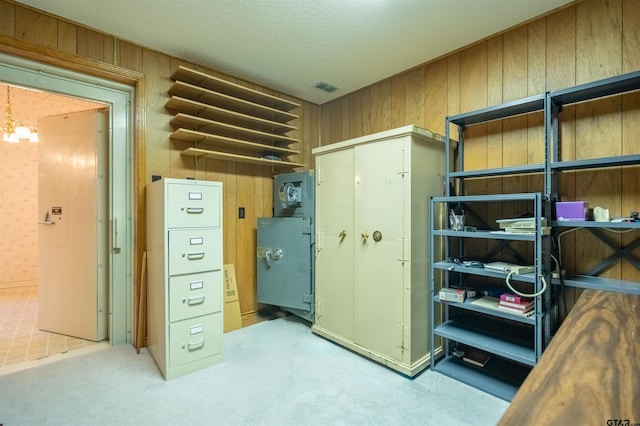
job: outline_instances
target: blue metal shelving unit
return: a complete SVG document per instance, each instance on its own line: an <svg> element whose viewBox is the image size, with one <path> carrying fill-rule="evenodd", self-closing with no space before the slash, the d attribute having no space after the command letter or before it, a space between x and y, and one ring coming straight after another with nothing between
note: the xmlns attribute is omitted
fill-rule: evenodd
<svg viewBox="0 0 640 426"><path fill-rule="evenodd" d="M536 227L535 234L502 234L480 229L457 231L446 228L436 228L436 222L430 224L430 289L431 319L430 340L432 369L507 400L511 399L531 367L535 365L549 341L557 315L557 306L551 295L551 285L560 285L560 279L551 278L550 237L541 228L541 219L551 217L552 203L559 199L558 188L559 174L565 171L617 167L637 167L640 163L640 154L563 161L560 157L560 120L563 106L633 91L640 90L640 71L630 73L448 117L445 124L446 182L444 196L431 198L431 214L455 206L512 202L526 202L531 204ZM535 297L535 314L531 317L516 316L465 301L461 303L440 300L437 293L440 287L463 282L465 278L482 277L489 279L504 278L504 274L449 261L452 247L457 246L456 256L462 255L465 241L496 240L508 246L510 241L530 244L536 272L511 277L537 294L542 288L543 280L550 284L542 295ZM544 113L544 163L478 170L463 170L465 129L473 125L520 115L540 112ZM597 265L586 275L567 275L563 280L564 286L640 294L640 283L596 277L597 273L619 259L624 258L640 270L640 263L629 253L640 246L640 237L624 248L617 248L599 232L604 228L640 230L640 223L561 222L549 220L548 224L555 230L563 228L584 228L593 233L613 249L614 254ZM544 182L540 192L523 194L500 194L456 196L452 192L456 179L459 192L464 193L464 179L521 175L542 174ZM456 350L458 346L476 348L491 353L492 357L483 368L464 363ZM457 142L457 170L451 170L450 147ZM452 126L458 128L458 139L455 143L449 133ZM440 248L444 248L444 258L435 258Z"/></svg>

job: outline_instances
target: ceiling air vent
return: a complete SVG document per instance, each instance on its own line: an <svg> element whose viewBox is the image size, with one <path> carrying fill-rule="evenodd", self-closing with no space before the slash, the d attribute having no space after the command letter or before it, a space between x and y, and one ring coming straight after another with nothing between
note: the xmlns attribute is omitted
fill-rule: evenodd
<svg viewBox="0 0 640 426"><path fill-rule="evenodd" d="M314 88L315 87L328 93L330 93L338 89L339 88L327 82L323 81L319 81L314 84Z"/></svg>

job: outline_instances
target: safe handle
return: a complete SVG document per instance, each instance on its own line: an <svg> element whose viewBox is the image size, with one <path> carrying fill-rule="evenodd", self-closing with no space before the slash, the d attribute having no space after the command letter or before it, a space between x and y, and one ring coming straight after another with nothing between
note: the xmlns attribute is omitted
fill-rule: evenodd
<svg viewBox="0 0 640 426"><path fill-rule="evenodd" d="M272 262L272 260L280 260L283 256L284 255L283 250L279 248L274 248L276 249L268 249L263 251L263 256L266 262L268 267L270 267Z"/></svg>

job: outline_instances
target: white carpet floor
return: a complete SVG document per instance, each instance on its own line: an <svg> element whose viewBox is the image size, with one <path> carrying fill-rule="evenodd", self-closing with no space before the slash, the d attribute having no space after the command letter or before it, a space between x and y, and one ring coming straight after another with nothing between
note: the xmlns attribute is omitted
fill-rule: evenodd
<svg viewBox="0 0 640 426"><path fill-rule="evenodd" d="M164 381L152 358L145 349L139 355L131 345L109 347L33 368L0 375L0 426L25 425L295 425L495 425L507 408L508 403L430 370L410 379L313 334L306 323L289 316L253 325L224 335L224 361L216 365L170 381Z"/></svg>

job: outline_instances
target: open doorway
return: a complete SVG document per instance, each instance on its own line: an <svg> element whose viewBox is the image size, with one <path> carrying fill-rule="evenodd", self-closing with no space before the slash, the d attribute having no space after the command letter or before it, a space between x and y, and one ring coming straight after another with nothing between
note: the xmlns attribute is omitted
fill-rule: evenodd
<svg viewBox="0 0 640 426"><path fill-rule="evenodd" d="M3 313L0 325L0 366L6 366L25 361L31 361L74 350L88 347L94 344L91 340L78 338L77 333L52 333L44 331L42 322L43 305L38 303L38 296L42 297L42 279L50 280L51 274L43 270L43 261L59 265L55 250L44 258L37 255L40 248L38 237L42 227L38 207L39 194L43 192L42 188L38 189L38 179L47 178L38 170L42 165L41 157L43 144L43 132L37 121L43 117L57 117L76 114L80 111L94 111L105 106L104 104L7 84L0 82L0 95L11 105L12 119L28 128L32 137L0 142L0 157L2 165L0 172L0 192L2 196L4 222L0 244L0 301ZM44 312L59 318L68 316L54 303L46 303L44 307ZM67 241L65 237L56 240L67 243L71 247L82 246L83 241ZM108 248L108 241L102 241L103 251ZM58 233L63 232L67 235L66 230L59 227ZM105 156L100 162L106 162L109 156ZM69 175L74 176L74 171L70 168ZM5 112L5 104L0 103ZM68 282L64 277L60 282Z"/></svg>
<svg viewBox="0 0 640 426"><path fill-rule="evenodd" d="M132 339L133 293L133 157L133 118L132 107L134 91L133 87L90 76L6 55L0 53L0 79L2 83L10 85L95 103L108 107L109 111L108 125L109 129L109 173L108 196L109 200L108 229L108 339L112 345L130 343Z"/></svg>

